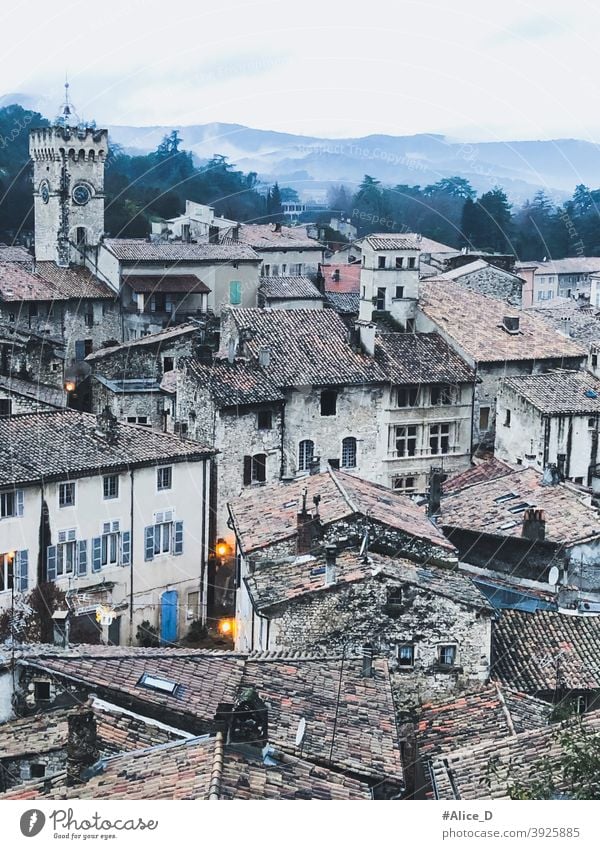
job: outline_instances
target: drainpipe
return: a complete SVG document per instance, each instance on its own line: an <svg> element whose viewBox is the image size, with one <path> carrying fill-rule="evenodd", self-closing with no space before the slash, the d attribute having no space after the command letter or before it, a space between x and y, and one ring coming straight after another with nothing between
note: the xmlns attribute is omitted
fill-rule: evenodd
<svg viewBox="0 0 600 849"><path fill-rule="evenodd" d="M472 394L471 409L471 418L470 441L470 460L472 461L474 450L473 440L474 434L474 426L475 404L475 392L477 381L477 372L478 366L475 362L475 377L472 386L473 390Z"/></svg>
<svg viewBox="0 0 600 849"><path fill-rule="evenodd" d="M206 531L207 513L206 509L207 495L207 464L209 461L205 458L203 462L202 477L203 481L202 486L202 521L201 544L200 592L202 615L205 625L207 617L207 612L205 608L206 601L205 592L206 558Z"/></svg>
<svg viewBox="0 0 600 849"><path fill-rule="evenodd" d="M285 458L284 443L285 421L285 401L283 401L281 405L281 446L280 469L280 478L283 478L285 473Z"/></svg>
<svg viewBox="0 0 600 849"><path fill-rule="evenodd" d="M130 624L129 645L133 646L133 626L134 604L134 590L133 586L134 566L134 470L130 468L130 597L129 601L130 605Z"/></svg>

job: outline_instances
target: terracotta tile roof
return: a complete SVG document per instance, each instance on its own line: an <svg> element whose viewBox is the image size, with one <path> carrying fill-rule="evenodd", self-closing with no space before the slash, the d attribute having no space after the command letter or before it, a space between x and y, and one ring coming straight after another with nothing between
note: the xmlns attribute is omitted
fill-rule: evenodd
<svg viewBox="0 0 600 849"><path fill-rule="evenodd" d="M552 358L580 357L585 353L580 345L556 332L528 310L519 310L503 301L467 290L454 281L434 281L428 278L420 283L420 309L443 333L447 334L469 355L477 362L490 362L542 360ZM519 317L519 333L506 332L502 324L505 317Z"/></svg>
<svg viewBox="0 0 600 849"><path fill-rule="evenodd" d="M542 413L552 415L571 413L583 415L591 415L600 413L600 381L588 372L579 371L555 370L547 373L506 378L504 384L528 401Z"/></svg>
<svg viewBox="0 0 600 849"><path fill-rule="evenodd" d="M501 278L512 277L515 281L523 280L517 275L493 265L493 263L486 262L484 259L476 259L474 261L442 273L439 273L437 279L442 280L458 280L463 277L487 269L492 269Z"/></svg>
<svg viewBox="0 0 600 849"><path fill-rule="evenodd" d="M565 257L567 258L544 261L536 261L532 263L519 263L516 267L530 267L533 265L536 269L536 276L540 275L557 274L590 274L600 271L600 257Z"/></svg>
<svg viewBox="0 0 600 849"><path fill-rule="evenodd" d="M88 355L85 360L93 361L102 359L124 349L144 348L153 346L154 345L167 347L168 343L185 336L193 337L198 334L198 326L194 323L189 322L172 326L153 334L136 339L129 340L118 345L102 348Z"/></svg>
<svg viewBox="0 0 600 849"><path fill-rule="evenodd" d="M600 689L600 617L593 615L579 616L544 610L529 613L513 610L503 610L493 629L492 644L492 675L503 684L531 693L560 689Z"/></svg>
<svg viewBox="0 0 600 849"><path fill-rule="evenodd" d="M143 276L131 275L123 277L123 283L129 285L134 292L152 294L157 292L162 293L206 294L212 290L194 274L166 275L153 275Z"/></svg>
<svg viewBox="0 0 600 849"><path fill-rule="evenodd" d="M285 250L306 250L323 251L323 245L316 240L308 236L306 228L301 226L295 227L281 226L280 231L276 231L273 224L241 224L239 238L241 242L251 246L258 251L272 250L276 251Z"/></svg>
<svg viewBox="0 0 600 849"><path fill-rule="evenodd" d="M17 245L11 246L0 243L0 263L11 262L18 262L33 263L33 255L25 248Z"/></svg>
<svg viewBox="0 0 600 849"><path fill-rule="evenodd" d="M237 360L230 364L227 360L214 360L209 364L205 364L191 358L185 361L185 368L188 375L199 382L203 388L209 391L215 404L219 408L235 407L244 405L283 401L285 397L281 390L274 384L260 367Z"/></svg>
<svg viewBox="0 0 600 849"><path fill-rule="evenodd" d="M360 295L360 281L361 267L359 263L343 263L341 264L324 264L319 267L324 279L325 293L343 293Z"/></svg>
<svg viewBox="0 0 600 849"><path fill-rule="evenodd" d="M388 666L384 659L375 659L373 663L374 677L363 677L361 658L336 656L308 658L257 658L249 656L242 680L242 687L254 687L269 709L269 737L277 747L292 754L298 754L295 740L300 719L305 718L306 729L302 745L302 757L355 775L381 779L386 776L402 782L403 775Z"/></svg>
<svg viewBox="0 0 600 849"><path fill-rule="evenodd" d="M326 304L331 308L342 315L357 315L359 311L360 301L359 293L326 292L325 296Z"/></svg>
<svg viewBox="0 0 600 849"><path fill-rule="evenodd" d="M91 707L96 718L99 747L103 755L126 751L130 751L179 739L190 735L139 715L124 711L109 703L91 698ZM0 723L0 759L27 757L64 749L68 738L68 718L74 709L61 709Z"/></svg>
<svg viewBox="0 0 600 849"><path fill-rule="evenodd" d="M600 520L597 510L585 504L578 493L564 485L542 486L542 477L535 469L522 467L519 471L513 471L508 474L468 486L463 489L445 494L442 498L439 524L445 528L459 528L506 537L521 537L524 507L535 507L544 511L545 516L546 540L561 545L571 545L578 541L600 535Z"/></svg>
<svg viewBox="0 0 600 849"><path fill-rule="evenodd" d="M110 444L97 431L97 416L70 410L26 414L0 419L0 440L4 446L0 459L0 486L17 485L92 472L98 474L103 469L128 468L160 462L179 462L204 458L213 453L213 449L144 427L120 423L116 423L116 441Z"/></svg>
<svg viewBox="0 0 600 849"><path fill-rule="evenodd" d="M259 293L267 299L281 299L292 300L296 299L305 300L322 300L323 296L311 280L305 277L299 276L286 276L266 277L260 277Z"/></svg>
<svg viewBox="0 0 600 849"><path fill-rule="evenodd" d="M498 740L547 725L550 707L548 703L529 695L495 684L491 684L476 692L461 694L442 702L424 704L419 713L416 729L420 756L428 760L441 754L486 741Z"/></svg>
<svg viewBox="0 0 600 849"><path fill-rule="evenodd" d="M373 798L367 782L344 776L323 767L272 750L268 758L263 758L260 748L232 743L224 744L220 733L214 737L194 739L169 745L144 749L99 761L93 769L97 772L84 785L68 788L64 774L55 778L44 793L45 781L22 786L1 795L5 799L46 798L58 799L179 800L188 799L257 800L280 799L367 800Z"/></svg>
<svg viewBox="0 0 600 849"><path fill-rule="evenodd" d="M444 244L429 238L425 236L421 236L420 249L422 252L434 254L441 253L446 253L455 254L459 253L458 249Z"/></svg>
<svg viewBox="0 0 600 849"><path fill-rule="evenodd" d="M570 723L561 723L511 736L501 741L486 742L454 751L434 761L433 772L437 798L470 800L481 799L510 799L510 789L522 784L531 786L540 776L540 770L545 762L551 764L553 777L557 792L568 790L560 760L564 752L562 738L566 730L579 727L579 719ZM600 732L600 710L584 715L580 720L582 728L595 736Z"/></svg>
<svg viewBox="0 0 600 849"><path fill-rule="evenodd" d="M487 481L502 477L514 471L518 471L518 467L509 464L493 456L492 458L486 461L477 463L468 470L451 475L443 482L443 491L444 495L448 495L474 485Z"/></svg>
<svg viewBox="0 0 600 849"><path fill-rule="evenodd" d="M117 299L117 293L106 284L94 276L88 269L78 266L73 266L66 268L61 267L52 262L37 262L35 267L37 275L56 287L61 297L74 299L85 298L106 298Z"/></svg>
<svg viewBox="0 0 600 849"><path fill-rule="evenodd" d="M238 327L247 329L252 337L246 344L250 355L257 358L261 347L270 347L271 357L268 376L279 386L334 385L376 383L385 381L385 375L371 357L353 350L349 343L348 329L339 315L332 310L267 310L244 308L237 308L229 312Z"/></svg>
<svg viewBox="0 0 600 849"><path fill-rule="evenodd" d="M44 404L61 409L66 406L66 393L61 389L54 386L32 381L21 379L11 375L9 376L0 374L0 388L9 392L10 395L15 395L38 401Z"/></svg>
<svg viewBox="0 0 600 849"><path fill-rule="evenodd" d="M598 310L588 305L583 307L571 298L556 298L549 301L536 302L535 307L528 308L528 312L530 312L545 322L559 332L563 332L567 329L569 337L581 344L587 346L595 342L600 342L600 314Z"/></svg>
<svg viewBox="0 0 600 849"><path fill-rule="evenodd" d="M104 240L103 245L118 259L125 262L204 262L208 263L236 261L251 261L258 262L261 260L250 245L237 243L225 244L192 243L178 242L150 242L143 239L125 239L109 238Z"/></svg>
<svg viewBox="0 0 600 849"><path fill-rule="evenodd" d="M115 299L117 294L105 284L96 279L87 269L77 267L61 268L50 262L37 262L35 272L20 262L0 263L0 300L7 302L24 301L41 301L72 300L84 298L103 299Z"/></svg>
<svg viewBox="0 0 600 849"><path fill-rule="evenodd" d="M313 496L320 495L319 511L321 526L358 514L367 515L375 521L431 542L451 552L455 549L424 512L406 496L344 472L330 470L287 482L278 481L256 488L245 488L240 497L228 503L242 551L247 554L286 539L294 539L297 534L297 513L301 510L303 490L307 490L307 505L311 509Z"/></svg>
<svg viewBox="0 0 600 849"><path fill-rule="evenodd" d="M475 381L475 372L445 341L439 334L435 333L383 333L376 336L376 358L393 383L402 384L441 382L456 384Z"/></svg>
<svg viewBox="0 0 600 849"><path fill-rule="evenodd" d="M366 564L356 550L346 549L337 554L336 561L336 583L327 585L324 572L325 557L300 557L290 562L280 562L273 564L258 564L246 581L255 609L263 611L299 600L304 601L308 596L318 593L337 591L341 586L352 583L373 581L382 576L419 587L425 591L451 599L460 604L479 609L492 609L485 597L477 588L469 576L462 573L432 566L420 566L403 558L370 553ZM372 614L379 619L381 612L375 609Z"/></svg>
<svg viewBox="0 0 600 849"><path fill-rule="evenodd" d="M421 238L419 234L411 233L401 233L397 234L387 233L376 233L368 235L361 244L368 244L374 251L383 250L421 250Z"/></svg>

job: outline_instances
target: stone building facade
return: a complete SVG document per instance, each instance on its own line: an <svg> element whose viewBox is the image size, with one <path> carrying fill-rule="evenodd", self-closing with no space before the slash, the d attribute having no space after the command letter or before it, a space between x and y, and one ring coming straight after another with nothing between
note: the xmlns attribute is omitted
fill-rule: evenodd
<svg viewBox="0 0 600 849"><path fill-rule="evenodd" d="M491 264L481 258L472 262L436 276L430 279L452 280L467 290L498 299L517 307L523 307L523 296L524 280L515 274Z"/></svg>

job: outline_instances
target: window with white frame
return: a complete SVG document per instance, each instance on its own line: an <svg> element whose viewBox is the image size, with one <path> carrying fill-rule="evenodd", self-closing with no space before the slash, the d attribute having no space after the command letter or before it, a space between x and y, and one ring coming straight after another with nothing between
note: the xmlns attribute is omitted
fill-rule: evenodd
<svg viewBox="0 0 600 849"><path fill-rule="evenodd" d="M118 565L119 561L120 535L119 521L108 522L103 524L100 548L101 567Z"/></svg>
<svg viewBox="0 0 600 849"><path fill-rule="evenodd" d="M59 532L58 537L58 543L56 547L56 573L58 576L72 574L75 570L77 552L76 529L70 529L68 530Z"/></svg>
<svg viewBox="0 0 600 849"><path fill-rule="evenodd" d="M416 476L398 476L393 478L392 484L392 488L407 494L415 492L416 486Z"/></svg>
<svg viewBox="0 0 600 849"><path fill-rule="evenodd" d="M106 500L117 499L119 495L119 475L108 475L103 477L103 498Z"/></svg>
<svg viewBox="0 0 600 849"><path fill-rule="evenodd" d="M75 490L76 486L75 482L59 483L59 507L62 508L76 505L75 504Z"/></svg>
<svg viewBox="0 0 600 849"><path fill-rule="evenodd" d="M434 455L441 455L449 453L450 445L450 423L440 423L429 426L429 431L430 453Z"/></svg>
<svg viewBox="0 0 600 849"><path fill-rule="evenodd" d="M167 554L179 555L183 553L183 521L175 521L174 509L154 513L154 524L145 527L145 561L153 560L155 557Z"/></svg>
<svg viewBox="0 0 600 849"><path fill-rule="evenodd" d="M24 498L24 494L23 490L11 490L0 492L0 519L14 517L23 515Z"/></svg>
<svg viewBox="0 0 600 849"><path fill-rule="evenodd" d="M14 571L14 553L12 552L0 554L0 592L11 590L13 587Z"/></svg>
<svg viewBox="0 0 600 849"><path fill-rule="evenodd" d="M342 439L342 460L341 464L343 468L352 468L356 467L357 459L357 441L355 437L352 436Z"/></svg>
<svg viewBox="0 0 600 849"><path fill-rule="evenodd" d="M395 428L395 447L397 456L401 457L408 456L415 456L417 448L417 426L413 425L397 425Z"/></svg>
<svg viewBox="0 0 600 849"><path fill-rule="evenodd" d="M305 471L309 470L314 458L314 442L311 440L302 440L299 444L298 467L299 471Z"/></svg>
<svg viewBox="0 0 600 849"><path fill-rule="evenodd" d="M157 488L159 491L170 490L172 487L172 466L166 466L157 468Z"/></svg>
<svg viewBox="0 0 600 849"><path fill-rule="evenodd" d="M450 644L446 644L438 646L437 655L438 664L442 666L455 666L457 649L456 645Z"/></svg>
<svg viewBox="0 0 600 849"><path fill-rule="evenodd" d="M406 668L412 668L414 665L414 645L409 643L405 643L397 646L397 662L399 667Z"/></svg>

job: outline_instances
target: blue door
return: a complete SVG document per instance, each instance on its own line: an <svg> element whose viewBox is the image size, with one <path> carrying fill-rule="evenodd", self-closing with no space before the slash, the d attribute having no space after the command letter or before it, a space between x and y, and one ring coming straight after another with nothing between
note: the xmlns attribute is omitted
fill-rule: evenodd
<svg viewBox="0 0 600 849"><path fill-rule="evenodd" d="M178 597L177 590L163 592L161 599L161 624L160 641L162 645L170 644L176 641L177 635L177 619Z"/></svg>

